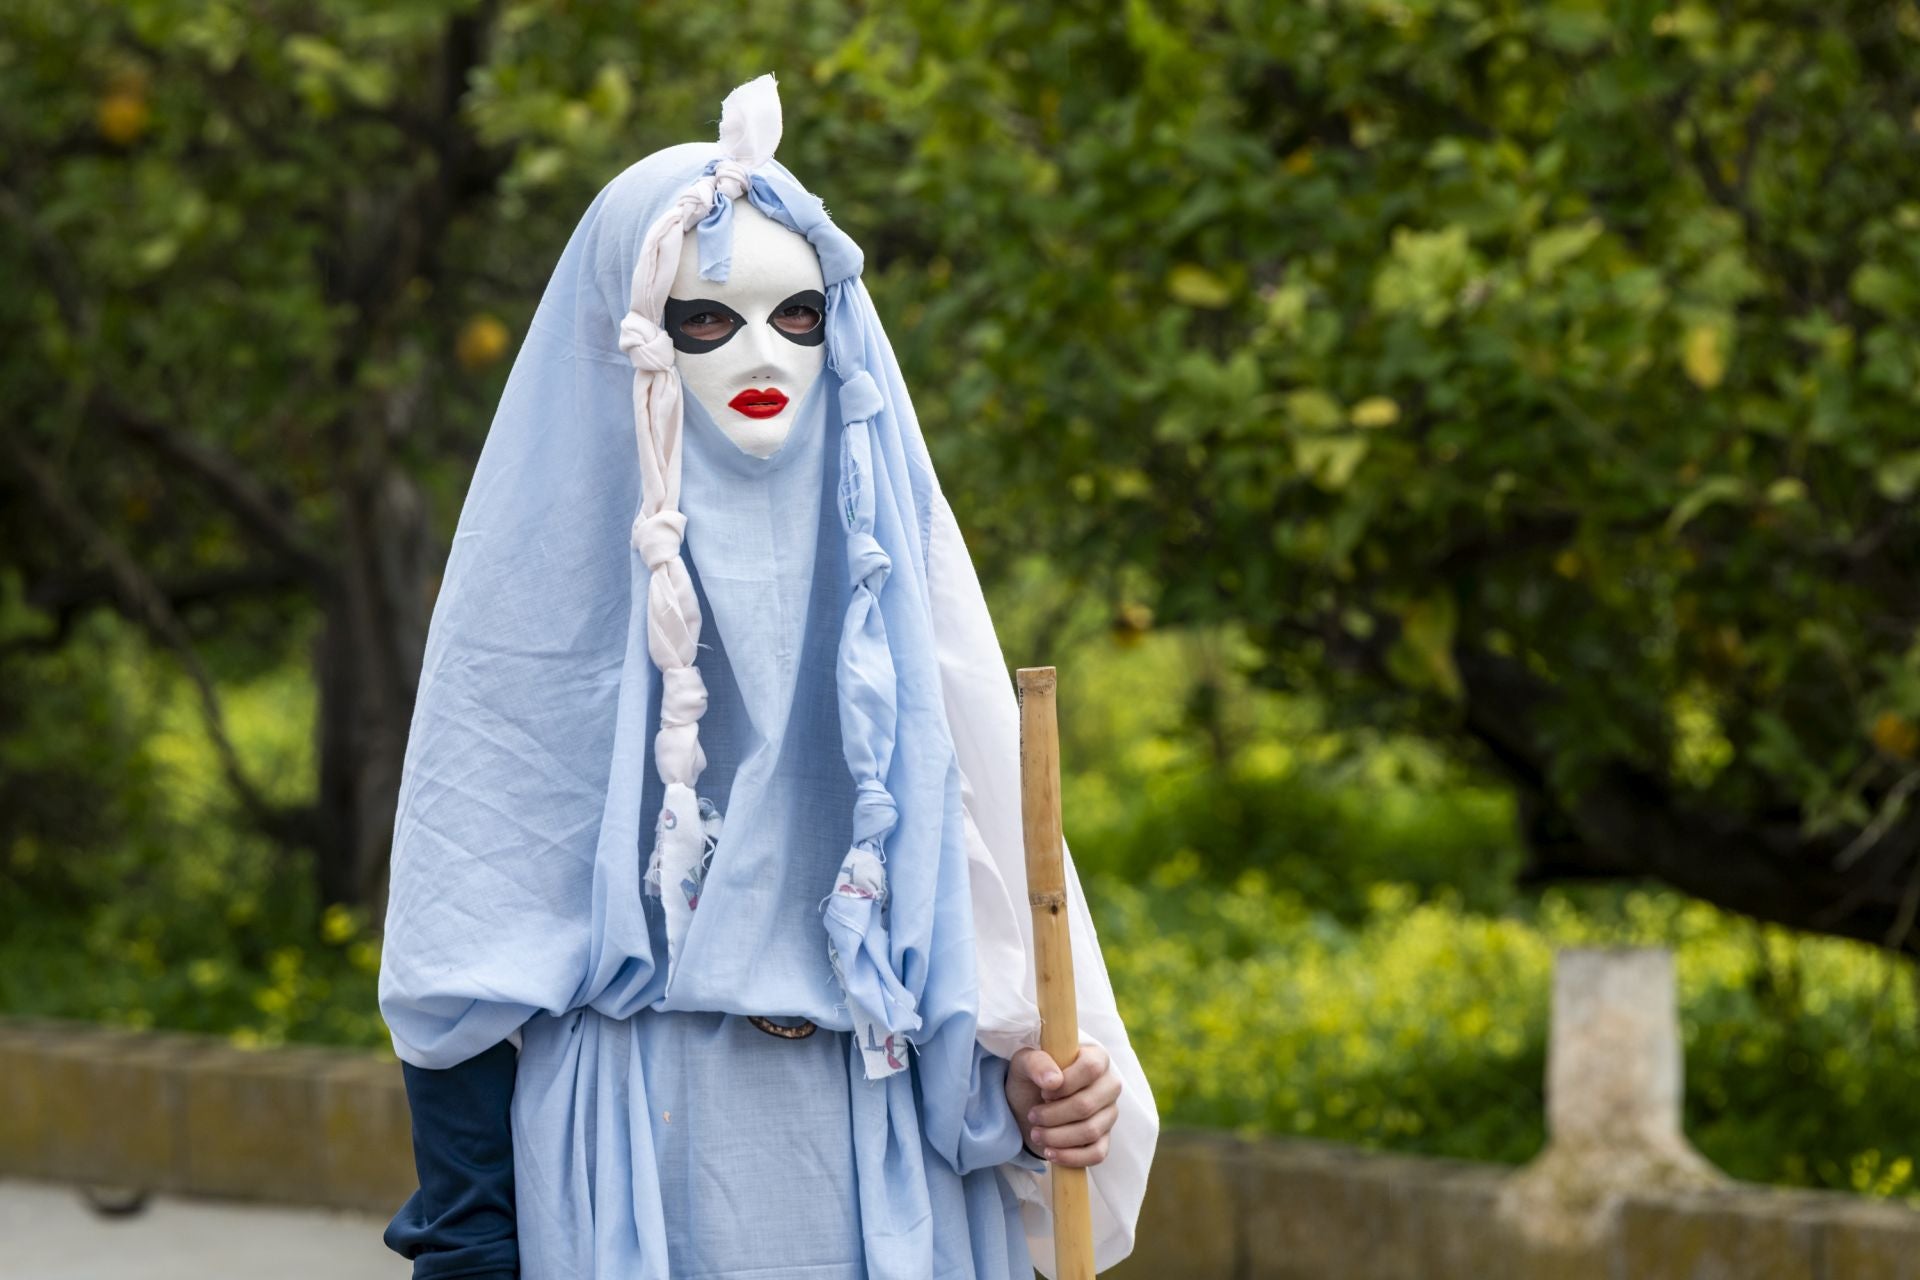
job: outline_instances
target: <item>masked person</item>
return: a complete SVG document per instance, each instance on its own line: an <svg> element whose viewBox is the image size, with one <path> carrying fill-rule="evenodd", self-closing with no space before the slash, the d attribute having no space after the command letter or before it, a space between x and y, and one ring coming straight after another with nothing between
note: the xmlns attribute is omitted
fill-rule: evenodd
<svg viewBox="0 0 1920 1280"><path fill-rule="evenodd" d="M1019 809L1017 706L975 573L931 465L902 377L860 276L862 252L773 155L782 124L770 75L727 97L719 143L673 146L639 161L602 190L572 234L515 362L463 506L429 633L398 806L379 1000L407 1078L421 1186L386 1231L420 1277L527 1277L531 1280L1023 1278L1052 1264L1048 1161L1089 1167L1098 1265L1128 1253L1159 1121L1118 1014L1077 876L1067 864L1083 1051L1063 1074L1039 1048Z"/></svg>

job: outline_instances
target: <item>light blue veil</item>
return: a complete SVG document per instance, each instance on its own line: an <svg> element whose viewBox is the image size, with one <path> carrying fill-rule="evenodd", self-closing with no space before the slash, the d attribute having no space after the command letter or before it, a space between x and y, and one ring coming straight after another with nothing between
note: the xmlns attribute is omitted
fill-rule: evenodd
<svg viewBox="0 0 1920 1280"><path fill-rule="evenodd" d="M959 772L943 701L927 582L929 524L938 489L903 379L861 277L862 253L795 177L770 156L745 167L743 197L816 248L826 282L828 365L799 404L788 441L767 460L738 450L690 396L672 457L653 456L635 424L662 378L659 333L629 314L644 236L690 187L736 164L737 152L709 142L664 148L627 169L598 193L571 236L518 352L462 508L429 631L397 811L379 1001L399 1057L423 1068L457 1065L536 1019L587 1010L617 1021L650 1009L798 1016L850 1033L861 1216L870 1240L898 1235L900 1275L931 1261L923 1150L965 1174L978 1163L976 1016L978 996ZM661 671L649 593L674 586L685 575L683 640L702 689ZM660 773L659 738L683 732L689 711L697 725L692 782L718 820L701 823ZM516 1101L516 1119L547 1128L529 1141L592 1144L570 1102ZM666 874L656 899L644 883L671 811L676 831L701 837L688 875ZM724 190L696 226L704 273L724 273L732 227ZM590 1096L596 1058L580 1054L567 1096ZM681 522L660 513L660 479L672 480ZM673 894L688 905L674 928Z"/></svg>

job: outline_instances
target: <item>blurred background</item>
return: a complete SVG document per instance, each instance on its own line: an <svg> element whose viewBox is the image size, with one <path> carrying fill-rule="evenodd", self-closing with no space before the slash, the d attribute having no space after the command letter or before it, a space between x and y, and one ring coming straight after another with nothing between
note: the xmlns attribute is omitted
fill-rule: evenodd
<svg viewBox="0 0 1920 1280"><path fill-rule="evenodd" d="M656 147L711 136L727 89L771 69L787 114L780 155L867 250L867 275L1014 664L1060 666L1068 828L1122 1007L1166 1122L1516 1164L1540 1150L1551 956L1570 942L1661 943L1676 952L1689 1137L1737 1178L1920 1201L1920 806L1920 7L1913 2L1126 0L641 4L445 0L6 0L0 20L0 1012L219 1033L244 1046L385 1044L373 993L393 803L426 624L455 516L520 338L573 225L602 184Z"/></svg>

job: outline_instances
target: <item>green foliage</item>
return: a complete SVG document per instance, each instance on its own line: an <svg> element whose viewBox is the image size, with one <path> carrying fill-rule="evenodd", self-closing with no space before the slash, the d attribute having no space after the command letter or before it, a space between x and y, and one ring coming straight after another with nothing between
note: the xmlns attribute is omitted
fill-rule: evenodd
<svg viewBox="0 0 1920 1280"><path fill-rule="evenodd" d="M79 848L139 846L143 855L159 858L163 852L144 835L161 801L155 773L143 747L153 724L140 707L120 701L106 681L97 678L98 665L120 629L102 617L60 647L49 646L30 662L10 663L0 684L0 807L6 844L0 851L0 910L71 909L90 896L89 866L73 852ZM19 574L0 571L0 646L34 649L53 639L51 621L25 603Z"/></svg>
<svg viewBox="0 0 1920 1280"><path fill-rule="evenodd" d="M4 738L7 788L53 790L27 808L36 823L14 830L0 853L0 1010L227 1033L246 1043L313 1040L372 1045L386 1041L374 996L379 953L362 915L337 906L321 913L305 865L248 828L235 812L194 707L192 689L168 660L149 653L128 628L98 614L69 644L34 659L16 658L9 669L35 691ZM230 728L247 757L267 764L281 788L310 787L312 691L299 667L287 666L225 690Z"/></svg>
<svg viewBox="0 0 1920 1280"><path fill-rule="evenodd" d="M27 439L69 465L94 514L156 574L236 568L258 547L229 511L178 500L172 476L141 452L80 447L100 432L95 392L186 430L261 483L311 546L345 545L398 464L448 527L505 369L461 333L524 330L548 267L594 190L654 146L706 134L725 88L767 68L781 76L788 125L782 153L868 249L868 275L978 559L994 576L1039 550L1072 589L1182 625L1237 628L1259 684L1322 693L1332 717L1481 740L1520 712L1486 707L1461 658L1504 664L1544 689L1512 736L1526 787L1571 813L1599 772L1631 768L1732 827L1790 822L1840 842L1878 811L1900 819L1920 736L1920 604L1905 584L1920 553L1914 413L1920 406L1920 202L1912 185L1920 12L1910 0L1729 12L1699 4L1287 4L1250 0L1084 6L914 0L873 10L836 1L634 8L456 0L240 4L230 0L22 0L0 22L0 115L11 166L0 260L25 286L0 300L7 326L32 338L0 350L0 375ZM9 553L45 566L70 552L23 520ZM290 638L266 626L253 639L256 660L276 662Z"/></svg>
<svg viewBox="0 0 1920 1280"><path fill-rule="evenodd" d="M1340 924L1255 871L1226 886L1197 878L1190 863L1170 865L1144 885L1103 878L1090 886L1104 954L1130 1031L1165 1121L1334 1139L1376 1148L1517 1163L1532 1156L1544 1142L1542 1082L1554 946L1661 943L1675 948L1685 1050L1687 1132L1709 1158L1739 1178L1919 1198L1920 1105L1909 1086L1920 1026L1910 966L1865 946L1752 925L1667 892L1546 893L1537 904L1492 917L1463 909L1456 894L1423 901L1409 885L1377 884L1363 925Z"/></svg>
<svg viewBox="0 0 1920 1280"><path fill-rule="evenodd" d="M1727 829L1794 824L1807 839L1808 878L1876 810L1904 818L1920 707L1914 418L1920 409L1920 235L1914 168L1920 11L1907 2L1733 11L1701 5L1288 5L1223 2L1111 7L1098 19L1047 7L926 3L890 9L891 60L845 63L833 89L878 98L913 150L893 181L913 206L911 251L880 258L876 291L909 332L896 340L915 385L942 389L920 412L947 473L993 478L959 488L961 515L987 564L1038 547L1085 589L1151 606L1167 623L1235 626L1255 649L1260 683L1323 693L1342 720L1506 740L1515 774L1551 808L1576 813L1593 778L1611 768L1655 780L1668 813L1709 812ZM1463 655L1537 683L1527 706L1496 705L1460 668ZM1886 935L1897 900L1869 887L1885 910L1861 935Z"/></svg>
<svg viewBox="0 0 1920 1280"><path fill-rule="evenodd" d="M1431 892L1448 885L1478 910L1497 910L1511 901L1518 856L1509 796L1478 783L1426 743L1337 727L1317 700L1261 694L1240 672L1255 659L1246 643L1229 636L1155 633L1122 646L1095 639L1074 644L1061 679L1065 809L1068 837L1079 861L1107 875L1141 883L1169 865L1188 865L1220 884L1259 869L1316 908L1351 922L1365 918L1371 885L1391 879ZM1002 629L1008 643L1021 643L1018 622Z"/></svg>

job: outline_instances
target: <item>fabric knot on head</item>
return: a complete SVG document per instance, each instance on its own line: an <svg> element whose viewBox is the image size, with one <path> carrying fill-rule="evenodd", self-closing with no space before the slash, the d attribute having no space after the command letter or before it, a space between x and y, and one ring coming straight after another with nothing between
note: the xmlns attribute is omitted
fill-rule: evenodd
<svg viewBox="0 0 1920 1280"><path fill-rule="evenodd" d="M747 167L741 160L731 157L723 157L714 163L711 176L717 190L731 197L736 197L746 193L749 181Z"/></svg>
<svg viewBox="0 0 1920 1280"><path fill-rule="evenodd" d="M884 406L884 399L874 380L866 370L860 369L845 377L841 386L840 399L843 420L847 423L870 421L879 414Z"/></svg>
<svg viewBox="0 0 1920 1280"><path fill-rule="evenodd" d="M632 527L631 542L649 568L657 571L679 556L684 537L686 518L678 509L667 509L651 515L636 518Z"/></svg>
<svg viewBox="0 0 1920 1280"><path fill-rule="evenodd" d="M664 372L674 369L675 350L670 337L659 324L637 312L628 311L622 319L619 329L619 345L637 371Z"/></svg>
<svg viewBox="0 0 1920 1280"><path fill-rule="evenodd" d="M675 214L683 229L691 226L708 212L714 202L716 191L716 182L710 174L696 179L678 195L675 204Z"/></svg>
<svg viewBox="0 0 1920 1280"><path fill-rule="evenodd" d="M826 216L823 208L819 220L807 228L804 233L820 258L824 279L829 286L842 285L862 275L865 254L852 239Z"/></svg>

